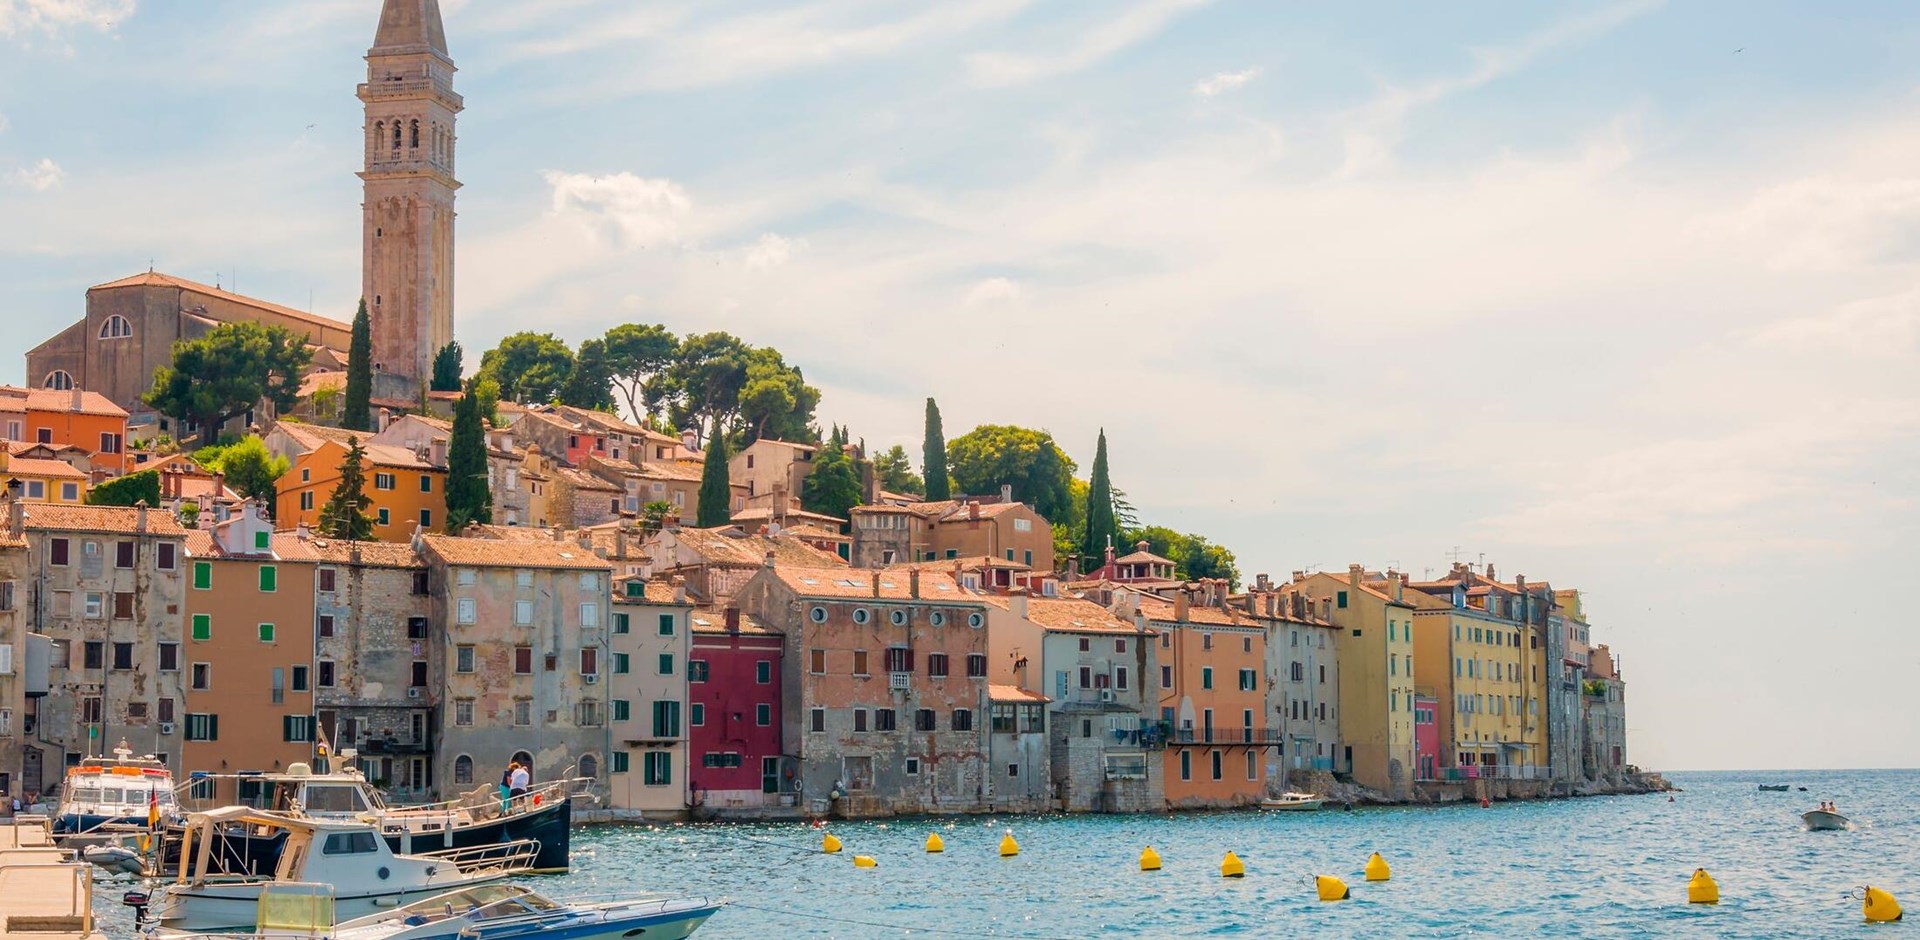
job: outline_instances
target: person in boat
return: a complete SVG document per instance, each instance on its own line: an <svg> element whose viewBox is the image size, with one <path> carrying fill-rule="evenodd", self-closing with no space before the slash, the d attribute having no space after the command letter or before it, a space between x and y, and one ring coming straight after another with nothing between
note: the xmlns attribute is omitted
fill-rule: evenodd
<svg viewBox="0 0 1920 940"><path fill-rule="evenodd" d="M530 774L528 768L515 762L510 775L510 785L509 796L515 798L521 797L526 794L530 785Z"/></svg>
<svg viewBox="0 0 1920 940"><path fill-rule="evenodd" d="M499 784L499 794L501 802L501 812L504 813L509 809L512 792L513 775L518 766L517 761L510 760L504 769Z"/></svg>

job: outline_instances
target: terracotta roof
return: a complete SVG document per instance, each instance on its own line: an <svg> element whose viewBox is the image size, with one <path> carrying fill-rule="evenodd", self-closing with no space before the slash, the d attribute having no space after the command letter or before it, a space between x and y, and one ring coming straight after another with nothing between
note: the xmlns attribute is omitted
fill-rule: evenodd
<svg viewBox="0 0 1920 940"><path fill-rule="evenodd" d="M26 509L26 528L41 530L93 532L111 534L136 534L140 509L132 507L84 506L49 504L29 504ZM172 514L162 509L147 509L146 514L146 533L159 536L183 536L187 531Z"/></svg>
<svg viewBox="0 0 1920 940"><path fill-rule="evenodd" d="M582 489L616 493L625 492L620 488L584 471L555 464L551 469L552 474L578 489Z"/></svg>
<svg viewBox="0 0 1920 940"><path fill-rule="evenodd" d="M1143 635L1133 622L1122 618L1097 603L1077 598L1030 597L1027 606L1027 619L1047 630L1066 633ZM1011 611L1011 600L1002 596L992 595L983 598L988 604ZM1155 635L1155 630L1145 630L1145 635Z"/></svg>
<svg viewBox="0 0 1920 940"><path fill-rule="evenodd" d="M845 562L834 554L822 551L795 538L784 536L765 536L747 533L736 527L728 526L706 529L686 527L670 530L670 535L704 564L759 567L764 564L766 553L774 552L776 564L806 567L845 566Z"/></svg>
<svg viewBox="0 0 1920 940"><path fill-rule="evenodd" d="M851 541L851 537L842 533L811 524L783 527L780 532L781 535L799 539L807 539L845 541Z"/></svg>
<svg viewBox="0 0 1920 940"><path fill-rule="evenodd" d="M70 390L30 389L27 395L27 409L34 410L100 415L125 418L129 413L102 394L89 391L80 391L80 405L76 408L73 401L74 392Z"/></svg>
<svg viewBox="0 0 1920 940"><path fill-rule="evenodd" d="M990 701L999 702L1019 702L1046 703L1052 700L1038 692L1032 692L1015 686L994 684L989 684L988 688Z"/></svg>
<svg viewBox="0 0 1920 940"><path fill-rule="evenodd" d="M614 602L629 604L677 605L691 606L692 602L685 599L676 602L674 586L665 579L650 579L644 580L645 589L643 597L633 597L626 594L624 585L637 579L632 577L616 578L616 584Z"/></svg>
<svg viewBox="0 0 1920 940"><path fill-rule="evenodd" d="M297 394L302 398L308 398L323 389L343 389L346 383L346 372L334 370L322 370L309 373L301 381Z"/></svg>
<svg viewBox="0 0 1920 940"><path fill-rule="evenodd" d="M610 566L592 552L571 542L531 541L462 538L435 535L422 535L422 539L428 552L449 566L609 570Z"/></svg>
<svg viewBox="0 0 1920 940"><path fill-rule="evenodd" d="M1114 564L1157 564L1169 566L1176 566L1175 562L1170 559L1160 556L1149 551L1136 551L1127 555L1115 558Z"/></svg>
<svg viewBox="0 0 1920 940"><path fill-rule="evenodd" d="M472 523L461 534L466 537L496 539L519 541L556 541L554 537L554 529L542 527L510 526ZM566 541L564 537L559 541Z"/></svg>
<svg viewBox="0 0 1920 940"><path fill-rule="evenodd" d="M987 556L970 556L945 559L937 559L891 565L888 569L915 569L925 571L951 571L957 567L963 571L981 569L1002 569L1018 571L1028 571L1032 568L1025 564Z"/></svg>
<svg viewBox="0 0 1920 940"><path fill-rule="evenodd" d="M88 474L81 472L63 461L20 457L11 457L6 464L5 474L41 477L76 478L82 480L89 479Z"/></svg>
<svg viewBox="0 0 1920 940"><path fill-rule="evenodd" d="M369 462L376 466L415 470L427 470L440 469L420 459L412 450L400 446L379 444L363 444Z"/></svg>
<svg viewBox="0 0 1920 940"><path fill-rule="evenodd" d="M1139 608L1151 620L1223 626L1257 627L1261 625L1259 620L1249 616L1242 610L1223 608L1195 603L1189 605L1187 617L1183 622L1175 619L1176 603L1154 595L1142 594L1139 600Z"/></svg>
<svg viewBox="0 0 1920 940"><path fill-rule="evenodd" d="M818 445L784 441L768 438L759 438L748 447L760 444L764 444L780 446L811 453L819 451Z"/></svg>
<svg viewBox="0 0 1920 940"><path fill-rule="evenodd" d="M776 565L772 574L800 596L824 598L858 598L875 596L875 578L879 581L878 598L890 600L912 600L909 572L860 570L845 568L816 568ZM936 572L923 572L920 576L920 600L980 606L981 599L964 590L949 576Z"/></svg>
<svg viewBox="0 0 1920 940"><path fill-rule="evenodd" d="M324 317L250 297L233 293L211 286L170 275L149 271L94 286L88 291L137 286L158 286L179 288L215 297L241 305L274 313L318 326L349 333L351 328L348 323Z"/></svg>
<svg viewBox="0 0 1920 940"><path fill-rule="evenodd" d="M315 558L325 563L371 567L404 568L424 567L424 562L409 544L377 541L353 541L310 537L307 543Z"/></svg>
<svg viewBox="0 0 1920 940"><path fill-rule="evenodd" d="M189 556L209 559L230 558L246 560L267 560L267 555L249 552L227 553L218 550L212 530L194 529L186 531L185 546ZM285 562L314 562L321 559L310 543L291 532L273 533L271 540L271 560ZM229 527L240 520L236 516L216 525L216 529Z"/></svg>
<svg viewBox="0 0 1920 940"><path fill-rule="evenodd" d="M777 514L769 507L752 507L735 513L730 517L734 523L752 523L775 520ZM779 518L787 518L845 524L847 520L801 509L795 506L778 515Z"/></svg>
<svg viewBox="0 0 1920 940"><path fill-rule="evenodd" d="M340 428L318 425L282 418L277 423L275 427L282 430L299 441L309 450L316 448L323 442L332 440L346 445L350 439L358 438L363 444L372 436L371 432L349 430Z"/></svg>
<svg viewBox="0 0 1920 940"><path fill-rule="evenodd" d="M697 609L691 615L691 632L698 634L727 634L725 611L717 608L706 607ZM743 611L738 614L738 633L743 634L778 636L780 633L767 627Z"/></svg>
<svg viewBox="0 0 1920 940"><path fill-rule="evenodd" d="M601 430L617 433L643 436L647 433L645 429L610 413L596 411L565 405L555 405L546 413L583 425L595 427Z"/></svg>

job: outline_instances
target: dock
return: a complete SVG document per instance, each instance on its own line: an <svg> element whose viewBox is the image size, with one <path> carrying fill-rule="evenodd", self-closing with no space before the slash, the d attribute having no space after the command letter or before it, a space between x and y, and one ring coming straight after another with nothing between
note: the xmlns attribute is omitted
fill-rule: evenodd
<svg viewBox="0 0 1920 940"><path fill-rule="evenodd" d="M73 860L67 852L54 846L44 820L36 818L19 818L0 825L0 938L36 938L40 940L107 940L96 928L92 910L92 866Z"/></svg>

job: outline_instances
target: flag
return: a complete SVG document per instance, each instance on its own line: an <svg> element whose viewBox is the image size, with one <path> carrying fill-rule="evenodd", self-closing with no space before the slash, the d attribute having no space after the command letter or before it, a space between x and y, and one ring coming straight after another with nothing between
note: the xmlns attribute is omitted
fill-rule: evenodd
<svg viewBox="0 0 1920 940"><path fill-rule="evenodd" d="M150 830L157 829L160 817L158 803L157 790L150 790L148 813L148 826Z"/></svg>

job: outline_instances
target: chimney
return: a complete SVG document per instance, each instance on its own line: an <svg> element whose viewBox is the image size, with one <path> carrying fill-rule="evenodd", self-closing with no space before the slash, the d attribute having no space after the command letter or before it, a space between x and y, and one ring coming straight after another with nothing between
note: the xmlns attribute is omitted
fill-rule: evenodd
<svg viewBox="0 0 1920 940"><path fill-rule="evenodd" d="M386 407L381 407L378 412L376 433L383 432L388 428L392 420L392 413L390 409Z"/></svg>
<svg viewBox="0 0 1920 940"><path fill-rule="evenodd" d="M1249 592L1245 597L1245 605L1247 613L1251 616L1259 616L1260 612L1258 608L1259 601L1258 600L1259 595L1253 592Z"/></svg>
<svg viewBox="0 0 1920 940"><path fill-rule="evenodd" d="M77 413L81 411L84 407L83 398L83 391L80 385L74 384L71 390L71 410Z"/></svg>
<svg viewBox="0 0 1920 940"><path fill-rule="evenodd" d="M914 568L909 570L909 574L910 596L915 599L921 598L920 580L921 574L920 569Z"/></svg>
<svg viewBox="0 0 1920 940"><path fill-rule="evenodd" d="M726 630L730 633L738 633L740 629L740 611L737 606L730 605L724 610L725 626Z"/></svg>
<svg viewBox="0 0 1920 940"><path fill-rule="evenodd" d="M311 530L309 526L306 522L302 521L297 526L295 532L296 538L303 543L311 539Z"/></svg>
<svg viewBox="0 0 1920 940"><path fill-rule="evenodd" d="M1304 580L1306 576L1306 572L1299 570L1291 571L1291 582L1296 583Z"/></svg>
<svg viewBox="0 0 1920 940"><path fill-rule="evenodd" d="M614 543L616 557L623 560L627 558L627 538L625 525L616 525Z"/></svg>
<svg viewBox="0 0 1920 940"><path fill-rule="evenodd" d="M1003 503L1013 503L1012 488L1011 484L1002 484L1000 488L1000 501Z"/></svg>
<svg viewBox="0 0 1920 940"><path fill-rule="evenodd" d="M1188 588L1184 585L1176 589L1175 600L1174 621L1183 622L1188 620L1190 609L1190 593Z"/></svg>
<svg viewBox="0 0 1920 940"><path fill-rule="evenodd" d="M1350 564L1349 569L1349 584L1353 587L1360 587L1362 583L1364 575L1364 567L1359 564Z"/></svg>
<svg viewBox="0 0 1920 940"><path fill-rule="evenodd" d="M1009 591L1009 609L1013 616L1022 620L1027 619L1029 614L1029 600L1027 588L1014 588Z"/></svg>
<svg viewBox="0 0 1920 940"><path fill-rule="evenodd" d="M775 567L775 552L769 549L765 554L763 562L763 567L770 569Z"/></svg>
<svg viewBox="0 0 1920 940"><path fill-rule="evenodd" d="M1524 575L1515 575L1515 586L1518 591L1524 593L1527 588L1527 581Z"/></svg>
<svg viewBox="0 0 1920 940"><path fill-rule="evenodd" d="M1497 581L1494 565L1490 563L1485 566L1484 576L1489 581Z"/></svg>
<svg viewBox="0 0 1920 940"><path fill-rule="evenodd" d="M967 505L968 507L968 517L970 521L978 521L980 516L979 511L979 503L975 500L969 500Z"/></svg>
<svg viewBox="0 0 1920 940"><path fill-rule="evenodd" d="M684 576L675 574L670 581L673 591L674 604L684 604L687 599L687 590ZM737 628L737 624L733 625Z"/></svg>
<svg viewBox="0 0 1920 940"><path fill-rule="evenodd" d="M216 500L222 497L224 493L224 474L219 472L212 473L212 486L209 500Z"/></svg>
<svg viewBox="0 0 1920 940"><path fill-rule="evenodd" d="M690 429L682 432L680 439L682 448L689 453L698 453L700 449L698 435Z"/></svg>
<svg viewBox="0 0 1920 940"><path fill-rule="evenodd" d="M436 437L429 444L430 455L429 464L436 468L447 468L447 460L448 440Z"/></svg>
<svg viewBox="0 0 1920 940"><path fill-rule="evenodd" d="M871 586L872 596L876 598L881 597L881 571L875 570L872 575L871 580Z"/></svg>

